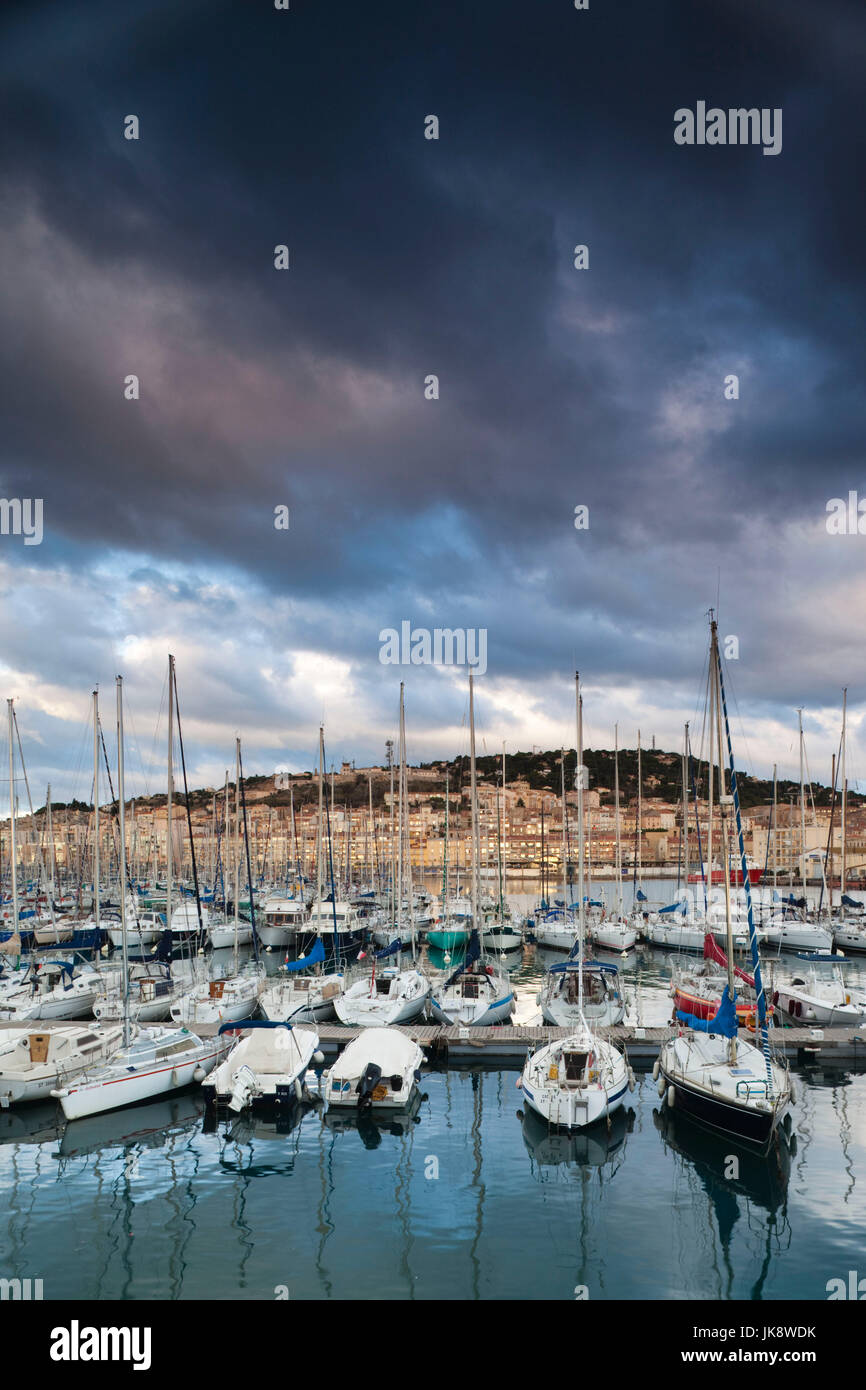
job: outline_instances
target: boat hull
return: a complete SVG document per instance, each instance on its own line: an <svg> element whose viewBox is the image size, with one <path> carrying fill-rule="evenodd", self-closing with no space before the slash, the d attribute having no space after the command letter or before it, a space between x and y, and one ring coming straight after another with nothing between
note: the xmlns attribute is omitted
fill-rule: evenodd
<svg viewBox="0 0 866 1390"><path fill-rule="evenodd" d="M193 1083L199 1068L207 1075L226 1052L226 1042L222 1039L215 1038L185 1061L158 1063L129 1075L106 1081L83 1082L59 1095L66 1120L72 1120L126 1106L180 1089Z"/></svg>

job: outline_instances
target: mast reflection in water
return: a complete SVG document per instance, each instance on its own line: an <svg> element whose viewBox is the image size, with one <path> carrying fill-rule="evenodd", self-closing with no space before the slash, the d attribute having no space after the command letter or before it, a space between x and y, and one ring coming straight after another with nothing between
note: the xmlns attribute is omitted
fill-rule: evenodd
<svg viewBox="0 0 866 1390"><path fill-rule="evenodd" d="M50 1104L0 1114L0 1173L8 1214L0 1232L0 1276L43 1279L46 1299L265 1299L349 1299L568 1299L583 1285L591 1299L824 1299L827 1279L860 1263L866 1203L862 1172L866 1126L866 1076L850 1072L801 1072L792 1136L766 1157L743 1151L661 1106L647 1074L610 1123L570 1135L551 1130L522 1107L516 1069L475 1068L424 1072L424 1091L411 1111L379 1120L327 1115L318 1101L284 1116L222 1117L207 1129L201 1094L191 1091L68 1125Z"/></svg>

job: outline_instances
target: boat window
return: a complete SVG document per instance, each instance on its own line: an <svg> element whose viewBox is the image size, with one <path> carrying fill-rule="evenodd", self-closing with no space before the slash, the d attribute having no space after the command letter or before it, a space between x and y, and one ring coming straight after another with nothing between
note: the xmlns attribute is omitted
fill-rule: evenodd
<svg viewBox="0 0 866 1390"><path fill-rule="evenodd" d="M158 1059L163 1059L176 1054L187 1051L196 1046L191 1039L181 1039L181 1040L159 1047L156 1054Z"/></svg>
<svg viewBox="0 0 866 1390"><path fill-rule="evenodd" d="M581 1052L569 1051L562 1054L564 1063L566 1080L571 1081L578 1081L582 1080L585 1072L588 1058L588 1054L585 1050Z"/></svg>

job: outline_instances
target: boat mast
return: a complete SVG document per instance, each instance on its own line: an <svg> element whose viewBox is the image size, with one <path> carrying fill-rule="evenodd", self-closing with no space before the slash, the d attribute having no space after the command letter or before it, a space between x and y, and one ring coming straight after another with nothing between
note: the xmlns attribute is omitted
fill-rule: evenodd
<svg viewBox="0 0 866 1390"><path fill-rule="evenodd" d="M637 792L636 848L635 879L636 887L642 890L642 786L641 763L641 747L640 730L637 732L637 779L638 783Z"/></svg>
<svg viewBox="0 0 866 1390"><path fill-rule="evenodd" d="M49 871L50 893L52 904L56 895L56 888L55 884L56 876L55 848L54 841L51 799L51 786L48 782L46 795L47 817L47 829L49 844Z"/></svg>
<svg viewBox="0 0 866 1390"><path fill-rule="evenodd" d="M402 924L404 897L404 863L403 859L404 843L404 797L403 764L404 755L403 742L403 693L404 685L401 681L400 686L398 724L398 756L399 762L398 785L398 798L399 802L398 821L396 921L398 939L402 940Z"/></svg>
<svg viewBox="0 0 866 1390"><path fill-rule="evenodd" d="M573 895L570 903L567 890L568 884L567 842L566 821L565 750L561 747L561 787L562 809L561 834L561 850L563 877L563 901L564 907L573 906Z"/></svg>
<svg viewBox="0 0 866 1390"><path fill-rule="evenodd" d="M805 833L805 806L804 783L804 748L802 718L802 709L798 709L800 765L800 857L801 879L804 896L807 884Z"/></svg>
<svg viewBox="0 0 866 1390"><path fill-rule="evenodd" d="M169 653L168 690L168 735L166 849L166 926L170 932L172 921L172 899L173 849L172 843L173 793L173 725L174 703L174 657Z"/></svg>
<svg viewBox="0 0 866 1390"><path fill-rule="evenodd" d="M714 671L709 672L709 711L708 800L708 823L707 866L705 874L705 886L709 882L709 901L712 902L712 890L714 877L713 856L713 809L714 777L713 756L715 689L716 676Z"/></svg>
<svg viewBox="0 0 866 1390"><path fill-rule="evenodd" d="M94 920L97 939L99 939L100 925L100 903L99 899L100 859L99 789L100 778L99 763L99 735L98 690L93 690L93 713L94 735L93 749L94 759L94 836L93 859L93 896Z"/></svg>
<svg viewBox="0 0 866 1390"><path fill-rule="evenodd" d="M726 943L728 986L728 997L733 1002L735 998L731 909L728 843L727 806L733 804L733 797L725 794L723 758L720 670L716 623L711 619L711 659L714 670L714 685L716 697L714 701L717 745L719 760L719 792L720 834L723 850L723 877L725 897ZM737 1041L736 1034L729 1040L728 1046L730 1063L734 1066L737 1056ZM711 727L710 749L711 757L713 752Z"/></svg>
<svg viewBox="0 0 866 1390"><path fill-rule="evenodd" d="M579 904L578 920L579 928L579 987L578 1004L581 1020L583 1020L583 975L585 912L584 891L584 805L583 799L584 783L584 770L582 762L582 701L580 693L579 672L575 671L576 718L576 785L578 805L578 882Z"/></svg>
<svg viewBox="0 0 866 1390"><path fill-rule="evenodd" d="M472 858L471 875L471 905L473 929L479 931L479 923L478 919L480 843L477 797L474 703L474 689L473 674L470 670L469 677L470 748L470 783L471 805Z"/></svg>
<svg viewBox="0 0 866 1390"><path fill-rule="evenodd" d="M17 867L16 816L14 773L13 715L13 699L8 699L9 757L10 815L10 854L13 908L13 935L19 931L19 919Z"/></svg>
<svg viewBox="0 0 866 1390"><path fill-rule="evenodd" d="M499 873L499 903L500 919L504 923L505 908L503 874L503 863L505 859L505 853L503 843L503 837L507 827L505 823L506 764L505 743L503 740L502 759L502 801L498 827Z"/></svg>
<svg viewBox="0 0 866 1390"><path fill-rule="evenodd" d="M623 919L623 897L622 874L621 841L620 812L619 773L618 756L618 724L615 724L615 763L614 767L615 779L615 819L616 853L617 894L618 912L619 918Z"/></svg>
<svg viewBox="0 0 866 1390"><path fill-rule="evenodd" d="M688 804L688 769L689 747L689 723L686 721L684 733L683 780L683 834L684 856L684 885L687 901L688 895L689 873L689 841L688 837L689 827Z"/></svg>
<svg viewBox="0 0 866 1390"><path fill-rule="evenodd" d="M442 915L443 919L447 916L448 857L449 819L449 772L446 767L445 796L445 817L443 859Z"/></svg>
<svg viewBox="0 0 866 1390"><path fill-rule="evenodd" d="M390 796L389 855L390 860L389 871L389 919L395 920L394 869L395 865L394 856L394 777L393 754L393 740L389 738L386 742L386 751L389 774Z"/></svg>
<svg viewBox="0 0 866 1390"><path fill-rule="evenodd" d="M778 836L778 829L776 824L777 816L777 765L774 763L773 785L773 886L775 891L777 887Z"/></svg>
<svg viewBox="0 0 866 1390"><path fill-rule="evenodd" d="M317 896L318 914L321 921L321 902L323 886L322 862L323 852L323 764L324 755L323 727L320 725L318 784L318 816L316 846L317 883ZM336 941L334 945L336 951Z"/></svg>
<svg viewBox="0 0 866 1390"><path fill-rule="evenodd" d="M843 691L842 731L840 765L840 777L842 793L841 814L841 867L840 890L840 910L841 908L841 895L845 893L846 881L847 857L847 838L846 834L847 814L846 740L847 686Z"/></svg>
<svg viewBox="0 0 866 1390"><path fill-rule="evenodd" d="M120 900L122 943L123 1017L123 1046L128 1049L130 1041L129 1012L129 999L127 913L126 894L127 890L125 824L124 756L123 708L122 699L122 677L118 675L116 679L117 703L118 781L119 828L120 840Z"/></svg>
<svg viewBox="0 0 866 1390"><path fill-rule="evenodd" d="M405 855L406 899L409 917L412 957L414 965L416 962L416 939L414 919L413 888L411 849L411 833L409 813L407 757L406 740L404 695L403 682L401 684L400 701L401 779L403 790L402 800L406 839ZM421 859L421 867L423 876L423 849Z"/></svg>

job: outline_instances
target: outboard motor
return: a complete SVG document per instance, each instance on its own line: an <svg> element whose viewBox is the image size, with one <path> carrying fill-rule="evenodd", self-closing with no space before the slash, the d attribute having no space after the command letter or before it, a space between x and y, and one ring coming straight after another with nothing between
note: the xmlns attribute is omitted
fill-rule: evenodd
<svg viewBox="0 0 866 1390"><path fill-rule="evenodd" d="M381 1079L382 1073L381 1067L371 1062L366 1067L357 1086L358 1100L358 1110L371 1109L372 1103L373 1091Z"/></svg>
<svg viewBox="0 0 866 1390"><path fill-rule="evenodd" d="M247 1106L257 1092L257 1082L254 1072L246 1065L242 1065L235 1076L231 1091L231 1098L228 1103L228 1108L237 1114Z"/></svg>

